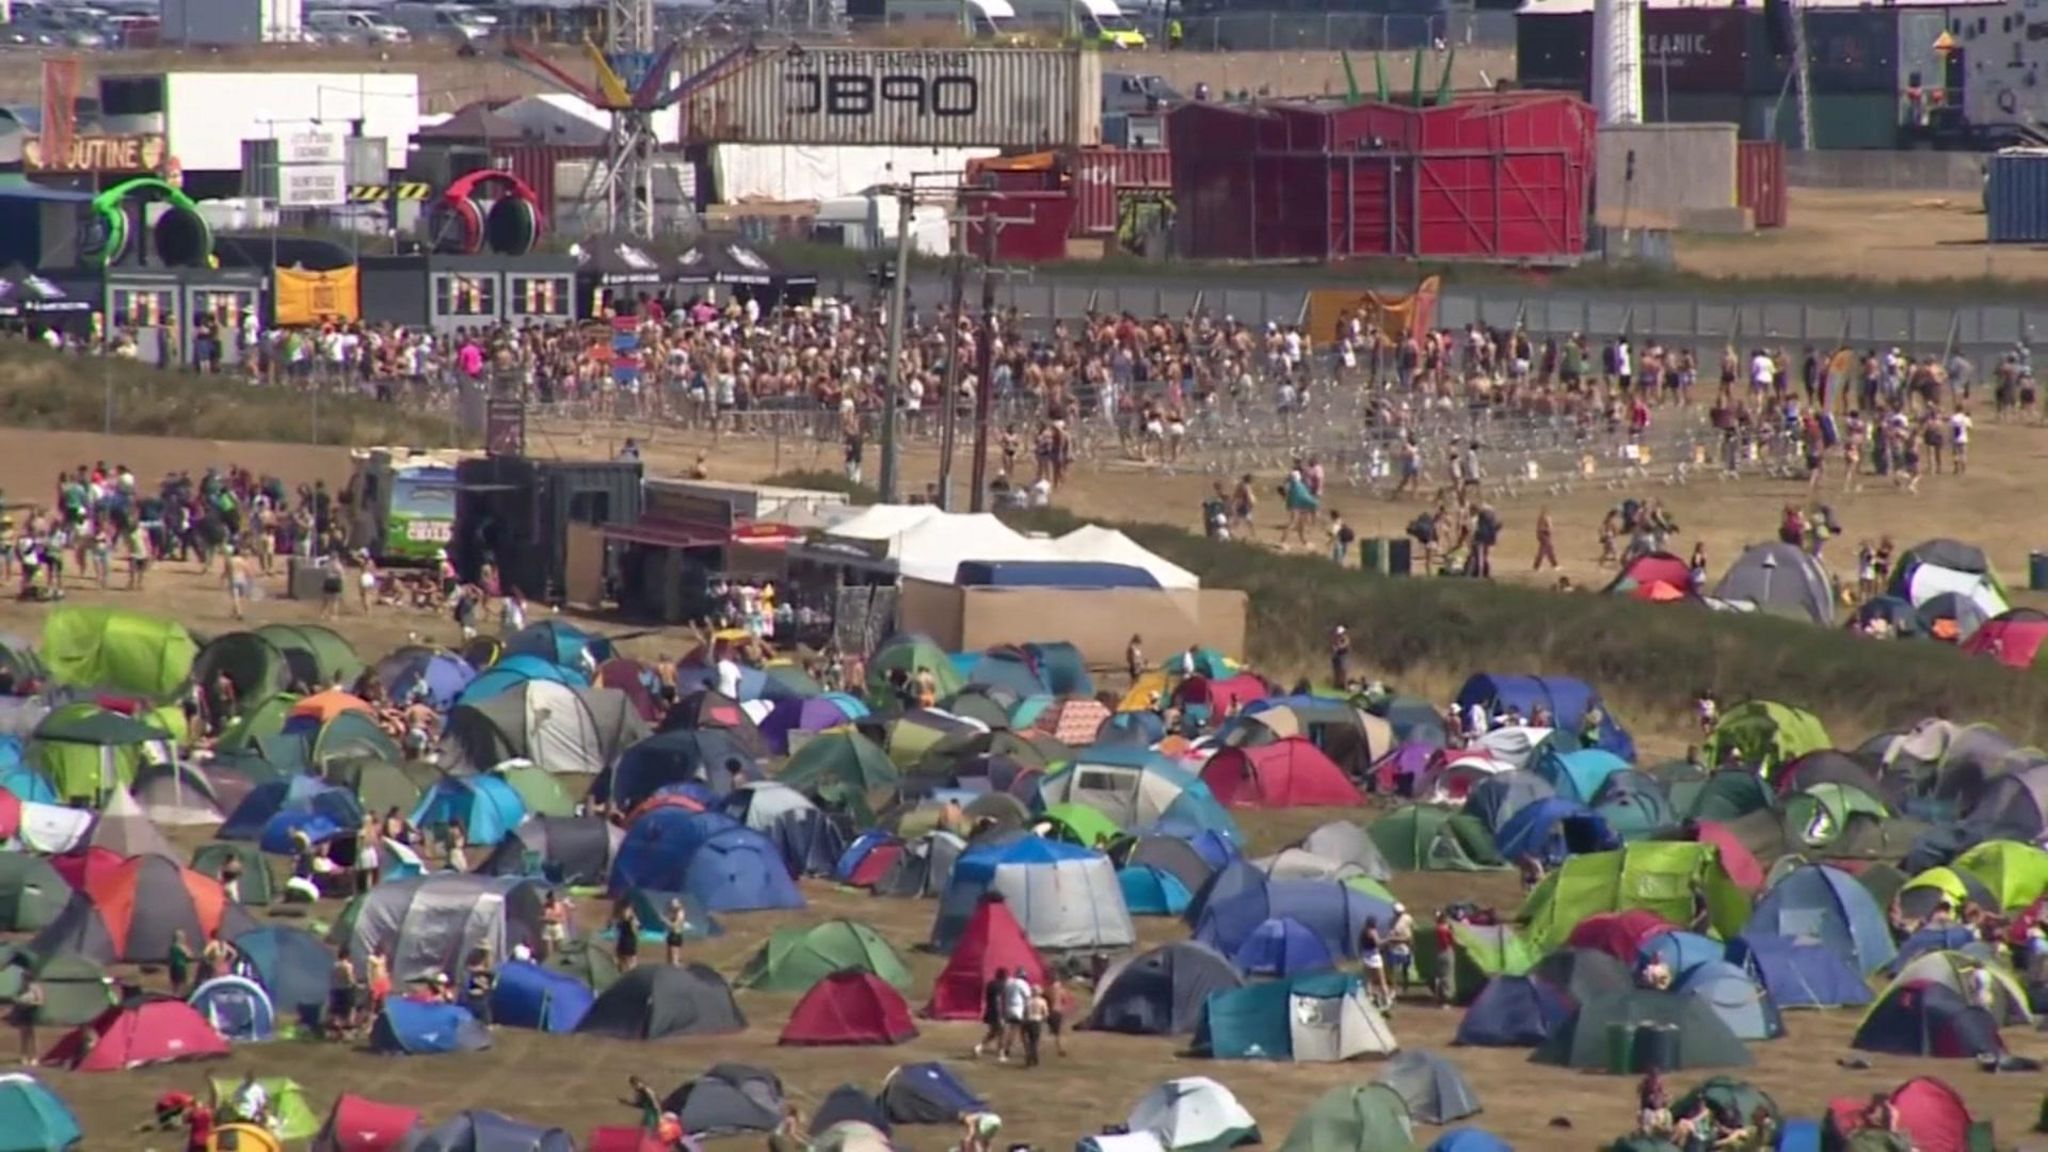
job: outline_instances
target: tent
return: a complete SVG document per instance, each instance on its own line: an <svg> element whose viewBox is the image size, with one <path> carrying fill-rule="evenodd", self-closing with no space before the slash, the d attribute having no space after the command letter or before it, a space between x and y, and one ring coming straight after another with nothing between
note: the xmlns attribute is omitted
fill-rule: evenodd
<svg viewBox="0 0 2048 1152"><path fill-rule="evenodd" d="M875 895L905 898L935 898L941 895L950 883L953 867L967 846L966 841L951 832L933 831L906 841L900 852L875 882L873 889Z"/></svg>
<svg viewBox="0 0 2048 1152"><path fill-rule="evenodd" d="M411 816L412 823L423 830L442 830L459 823L469 844L494 847L525 820L527 812L524 800L508 781L496 774L445 776L425 794Z"/></svg>
<svg viewBox="0 0 2048 1152"><path fill-rule="evenodd" d="M0 852L0 932L36 932L46 927L58 917L72 896L72 888L43 857L20 852Z"/></svg>
<svg viewBox="0 0 2048 1152"><path fill-rule="evenodd" d="M1292 918L1282 917L1264 921L1254 929L1233 954L1232 961L1244 973L1251 976L1285 976L1293 973L1335 967L1332 949L1316 932Z"/></svg>
<svg viewBox="0 0 2048 1152"><path fill-rule="evenodd" d="M760 777L759 763L737 743L729 731L713 728L665 731L626 747L611 770L599 776L592 789L593 799L609 800L630 810L667 787L698 782L721 794L742 781Z"/></svg>
<svg viewBox="0 0 2048 1152"><path fill-rule="evenodd" d="M268 624L255 629L255 634L273 646L285 659L289 674L288 687L293 683L304 685L306 689L354 683L366 669L351 645L332 629L318 625Z"/></svg>
<svg viewBox="0 0 2048 1152"><path fill-rule="evenodd" d="M294 1080L283 1076L266 1076L256 1079L269 1101L268 1133L279 1140L296 1143L311 1139L321 1130L321 1121L308 1104L304 1087ZM207 1083L217 1116L231 1113L234 1097L242 1081L241 1076L210 1076Z"/></svg>
<svg viewBox="0 0 2048 1152"><path fill-rule="evenodd" d="M578 1033L636 1040L656 1040L677 1035L713 1035L741 1031L747 1024L723 976L700 963L682 966L650 965L632 968L600 994L577 1029Z"/></svg>
<svg viewBox="0 0 2048 1152"><path fill-rule="evenodd" d="M784 1103L784 1087L779 1077L770 1070L738 1063L717 1063L670 1093L663 1101L663 1110L675 1114L686 1132L697 1138L725 1136L748 1132L770 1132L781 1122Z"/></svg>
<svg viewBox="0 0 2048 1152"><path fill-rule="evenodd" d="M1131 945L1137 937L1113 866L1106 856L1083 848L1028 835L1005 841L973 845L957 860L933 925L931 947L942 953L951 950L979 906L983 894L999 892L1035 947L1056 949L1115 948Z"/></svg>
<svg viewBox="0 0 2048 1152"><path fill-rule="evenodd" d="M576 1143L566 1131L527 1123L491 1111L467 1110L423 1132L412 1142L404 1146L404 1152L575 1152Z"/></svg>
<svg viewBox="0 0 2048 1152"><path fill-rule="evenodd" d="M82 1130L75 1115L58 1095L33 1076L21 1073L0 1074L0 1152L69 1152L83 1141Z"/></svg>
<svg viewBox="0 0 2048 1152"><path fill-rule="evenodd" d="M1994 1021L2002 1025L2030 1025L2034 1023L2028 990L2003 963L1974 944L1959 950L1930 950L1897 967L1894 984L1903 984L1922 981L1946 987L1990 1012Z"/></svg>
<svg viewBox="0 0 2048 1152"><path fill-rule="evenodd" d="M1364 800L1342 769L1310 741L1301 737L1291 737L1252 747L1227 747L1210 758L1202 768L1201 779L1218 802L1230 807L1263 808L1313 807L1348 807L1361 805Z"/></svg>
<svg viewBox="0 0 2048 1152"><path fill-rule="evenodd" d="M2002 840L1993 840L1975 846L1951 861L1950 866L1977 879L1995 899L1996 907L1985 911L2016 912L2028 906L2048 890L2048 852L2034 845Z"/></svg>
<svg viewBox="0 0 2048 1152"><path fill-rule="evenodd" d="M1871 894L1848 873L1827 865L1814 864L1799 867L1781 877L1759 898L1742 935L1777 935L1818 943L1845 957L1863 973L1874 972L1889 963L1897 952L1883 910Z"/></svg>
<svg viewBox="0 0 2048 1152"><path fill-rule="evenodd" d="M1602 748L1561 749L1553 742L1547 742L1530 756L1526 767L1552 786L1559 798L1591 806L1610 776L1629 770L1628 762Z"/></svg>
<svg viewBox="0 0 2048 1152"><path fill-rule="evenodd" d="M1277 1152L1415 1152L1412 1121L1398 1092L1386 1084L1336 1086L1317 1098L1297 1120Z"/></svg>
<svg viewBox="0 0 2048 1152"><path fill-rule="evenodd" d="M1752 606L1755 610L1799 618L1827 627L1834 623L1836 609L1833 581L1819 560L1804 549L1777 541L1750 547L1741 554L1711 590L1710 598Z"/></svg>
<svg viewBox="0 0 2048 1152"><path fill-rule="evenodd" d="M950 697L965 687L965 680L944 649L927 637L916 634L899 634L884 641L869 661L866 684L869 699L887 699L891 697L890 673L901 670L906 680L913 679L920 672L929 672L935 681L938 697ZM841 534L849 528L851 521L834 527L832 534ZM870 507L862 516L870 516L882 510ZM953 573L949 572L939 579L950 583ZM888 533L889 537L899 536L899 530Z"/></svg>
<svg viewBox="0 0 2048 1152"><path fill-rule="evenodd" d="M1476 819L1497 837L1500 830L1522 809L1541 800L1553 798L1556 790L1537 774L1526 770L1512 770L1492 774L1472 784L1464 799L1462 812Z"/></svg>
<svg viewBox="0 0 2048 1152"><path fill-rule="evenodd" d="M480 675L448 717L441 741L442 764L450 770L485 770L511 759L525 759L554 774L595 775L616 762L623 750L649 735L647 726L623 692L531 678L489 695L477 691L500 672L502 664Z"/></svg>
<svg viewBox="0 0 2048 1152"><path fill-rule="evenodd" d="M1182 1035L1192 1033L1201 1025L1204 1006L1213 995L1245 987L1245 977L1228 958L1209 947L1192 941L1175 941L1122 960L1109 967L1098 982L1088 1016L1081 1026L1088 1029L1139 1035Z"/></svg>
<svg viewBox="0 0 2048 1152"><path fill-rule="evenodd" d="M393 978L401 983L429 978L439 973L462 971L476 952L486 948L494 958L509 958L517 945L539 946L543 885L529 879L442 873L380 883L335 924L330 940L360 966L375 952L387 956Z"/></svg>
<svg viewBox="0 0 2048 1152"><path fill-rule="evenodd" d="M1077 802L1096 809L1122 828L1136 828L1154 824L1179 825L1215 830L1235 839L1235 823L1200 778L1147 748L1099 744L1075 751L1073 761L1053 767L1038 783L1040 807Z"/></svg>
<svg viewBox="0 0 2048 1152"><path fill-rule="evenodd" d="M491 1046L490 1032L465 1008L459 1005L425 1002L395 996L388 998L372 1025L369 1037L369 1049L380 1054L429 1055L480 1051Z"/></svg>
<svg viewBox="0 0 2048 1152"><path fill-rule="evenodd" d="M1271 881L1246 862L1238 861L1217 875L1188 910L1194 921L1194 938L1232 955L1262 922L1279 917L1293 918L1316 932L1335 955L1353 956L1361 928L1370 920L1385 928L1393 922L1392 905L1350 884L1331 881Z"/></svg>
<svg viewBox="0 0 2048 1152"><path fill-rule="evenodd" d="M1724 961L1717 960L1704 963L1683 974L1676 986L1678 991L1698 998L1705 1002L1737 1038L1746 1041L1771 1040L1784 1035L1785 1030L1776 1006L1765 989L1758 985L1743 968Z"/></svg>
<svg viewBox="0 0 2048 1152"><path fill-rule="evenodd" d="M1585 916L1574 925L1564 943L1575 949L1587 949L1605 952L1625 964L1633 965L1639 957L1649 951L1645 946L1657 937L1673 933L1670 923L1655 913L1638 907L1612 912L1601 912Z"/></svg>
<svg viewBox="0 0 2048 1152"><path fill-rule="evenodd" d="M982 898L955 942L946 964L936 981L924 1014L940 1020L980 1020L984 1013L984 990L997 972L1025 972L1036 986L1044 986L1050 971L1015 917L1005 897L994 891Z"/></svg>
<svg viewBox="0 0 2048 1152"><path fill-rule="evenodd" d="M95 807L115 789L131 783L142 764L170 760L170 736L151 725L91 703L79 702L56 707L38 722L24 749L25 762L46 777L64 802L75 807Z"/></svg>
<svg viewBox="0 0 2048 1152"><path fill-rule="evenodd" d="M146 763L138 767L129 792L144 814L158 826L191 826L220 824L224 818L223 810L214 793L213 786L202 773L186 765L171 763Z"/></svg>
<svg viewBox="0 0 2048 1152"><path fill-rule="evenodd" d="M1797 940L1784 936L1746 932L1729 943L1726 956L1731 963L1743 966L1780 1009L1866 1006L1872 1002L1872 990L1850 958L1818 942Z"/></svg>
<svg viewBox="0 0 2048 1152"><path fill-rule="evenodd" d="M1680 992L1634 989L1580 1002L1568 1020L1536 1048L1531 1058L1536 1063L1620 1073L1636 1070L1641 1058L1631 1058L1628 1067L1615 1067L1612 1036L1628 1030L1639 1037L1660 1031L1668 1041L1659 1070L1667 1073L1706 1068L1747 1066L1754 1061L1749 1051L1704 999Z"/></svg>
<svg viewBox="0 0 2048 1152"><path fill-rule="evenodd" d="M1603 818L1586 805L1561 797L1554 796L1535 800L1520 808L1495 830L1496 845L1503 858L1511 860L1534 858L1553 868L1570 856L1602 852L1622 846L1622 841Z"/></svg>
<svg viewBox="0 0 2048 1152"><path fill-rule="evenodd" d="M39 959L18 945L9 945L0 955L6 957L4 966L0 966L0 999L12 999L30 976L43 988L44 1004L33 1012L38 1027L75 1027L97 1019L116 1002L116 985L101 966L81 956L63 955Z"/></svg>
<svg viewBox="0 0 2048 1152"><path fill-rule="evenodd" d="M1512 1146L1506 1141L1490 1132L1480 1129L1460 1127L1447 1130L1428 1146L1427 1152L1513 1152Z"/></svg>
<svg viewBox="0 0 2048 1152"><path fill-rule="evenodd" d="M1993 1015L1946 986L1925 980L1895 982L1874 1003L1860 1024L1850 1045L1855 1049L1914 1057L1969 1058L2001 1055L2005 1050Z"/></svg>
<svg viewBox="0 0 2048 1152"><path fill-rule="evenodd" d="M806 1046L899 1044L917 1037L916 1027L902 993L869 971L843 971L829 974L811 986L795 1006L778 1040L780 1044Z"/></svg>
<svg viewBox="0 0 2048 1152"><path fill-rule="evenodd" d="M1122 867L1118 871L1118 878L1127 908L1133 916L1178 916L1185 912L1193 898L1192 892L1176 875L1153 866L1139 864Z"/></svg>
<svg viewBox="0 0 2048 1152"><path fill-rule="evenodd" d="M156 1064L227 1056L228 1044L208 1024L206 1019L182 1001L144 996L107 1009L95 1019L65 1034L41 1059L42 1064L82 1072L115 1072Z"/></svg>
<svg viewBox="0 0 2048 1152"><path fill-rule="evenodd" d="M424 648L410 648L395 653L378 662L375 671L390 700L403 702L419 699L444 715L452 709L464 688L477 676L477 670L455 653Z"/></svg>
<svg viewBox="0 0 2048 1152"><path fill-rule="evenodd" d="M278 1027L276 1011L268 994L254 981L239 976L222 976L207 981L192 991L187 1001L223 1039L236 1043L262 1042L275 1038Z"/></svg>
<svg viewBox="0 0 2048 1152"><path fill-rule="evenodd" d="M588 985L568 974L532 963L513 961L497 968L489 1004L491 1021L499 1026L531 1029L549 1033L570 1033L576 1030L594 1002L595 994Z"/></svg>
<svg viewBox="0 0 2048 1152"><path fill-rule="evenodd" d="M217 934L228 940L256 926L245 910L227 899L219 883L161 856L139 856L85 879L55 920L34 938L30 949L40 956L79 955L100 963L161 963L168 957L174 933L182 931L188 944L195 949Z"/></svg>
<svg viewBox="0 0 2048 1152"><path fill-rule="evenodd" d="M1482 1047L1534 1047L1543 1043L1568 1021L1573 1010L1571 1001L1548 982L1533 976L1500 975L1487 982L1467 1009L1455 1032L1455 1044Z"/></svg>
<svg viewBox="0 0 2048 1152"><path fill-rule="evenodd" d="M264 782L251 788L229 814L216 836L226 841L254 841L276 855L296 852L291 832L303 831L317 845L337 836L356 833L366 817L360 800L352 792L310 775L294 775L287 778Z"/></svg>
<svg viewBox="0 0 2048 1152"><path fill-rule="evenodd" d="M1448 1059L1431 1052L1416 1050L1397 1053L1379 1069L1374 1079L1395 1089L1402 1097L1412 1119L1427 1124L1444 1125L1478 1114L1482 1110L1479 1100L1462 1072Z"/></svg>
<svg viewBox="0 0 2048 1152"><path fill-rule="evenodd" d="M576 886L601 886L608 880L616 853L624 838L625 832L600 816L541 816L526 819L502 839L477 870L488 875L540 875L557 884Z"/></svg>
<svg viewBox="0 0 2048 1152"><path fill-rule="evenodd" d="M547 816L566 817L575 814L576 802L558 778L528 761L510 760L493 767L488 773L508 783L521 799L527 819Z"/></svg>
<svg viewBox="0 0 2048 1152"><path fill-rule="evenodd" d="M1407 805L1377 819L1365 830L1383 858L1398 871L1474 871L1505 866L1505 861L1496 849L1494 836L1481 821L1472 816L1431 805Z"/></svg>
<svg viewBox="0 0 2048 1152"><path fill-rule="evenodd" d="M803 993L833 973L848 971L870 972L901 991L911 986L911 974L890 944L870 927L854 920L834 919L807 926L792 927L776 931L749 960L734 982L736 987L775 992Z"/></svg>
<svg viewBox="0 0 2048 1152"><path fill-rule="evenodd" d="M1258 1059L1299 1062L1348 1060L1361 1055L1391 1053L1399 1047L1383 1016L1372 1004L1359 977L1334 971L1304 974L1216 993L1205 1001L1193 1048L1217 1059Z"/></svg>
<svg viewBox="0 0 2048 1152"><path fill-rule="evenodd" d="M1833 742L1820 720L1807 710L1771 701L1748 700L1724 711L1701 749L1704 762L1720 768L1732 760L1769 779L1781 768L1805 756L1832 748Z"/></svg>
<svg viewBox="0 0 2048 1152"><path fill-rule="evenodd" d="M1449 924L1453 946L1450 988L1454 1003L1468 1004L1484 985L1496 977L1528 972L1542 955L1513 925L1481 925L1452 919ZM1425 982L1438 980L1446 959L1439 950L1433 928L1417 931L1414 952L1416 975Z"/></svg>
<svg viewBox="0 0 2048 1152"><path fill-rule="evenodd" d="M108 795L103 809L87 839L88 846L108 851L123 857L154 855L174 859L179 855L164 834L143 810L127 789L117 786Z"/></svg>
<svg viewBox="0 0 2048 1152"><path fill-rule="evenodd" d="M168 696L187 681L199 648L189 631L176 620L103 606L63 603L51 608L44 620L40 657L56 684L113 691L156 700Z"/></svg>
<svg viewBox="0 0 2048 1152"><path fill-rule="evenodd" d="M1960 646L1963 651L1995 660L2009 668L2026 669L2033 666L2048 643L2048 616L2035 609L2020 608L2009 610L1987 620L1968 635Z"/></svg>
<svg viewBox="0 0 2048 1152"><path fill-rule="evenodd" d="M1131 1109L1124 1127L1130 1133L1151 1133L1168 1152L1217 1152L1261 1141L1256 1121L1227 1087L1208 1077L1194 1076L1169 1080L1147 1091Z"/></svg>
<svg viewBox="0 0 2048 1152"><path fill-rule="evenodd" d="M314 1152L391 1152L403 1146L406 1139L417 1131L420 1115L417 1111L403 1106L382 1103L344 1092L337 1098L312 1146Z"/></svg>
<svg viewBox="0 0 2048 1152"><path fill-rule="evenodd" d="M989 1104L949 1066L941 1062L925 1062L899 1066L891 1070L884 1079L877 1101L890 1122L897 1124L951 1124L973 1114L989 1110Z"/></svg>
<svg viewBox="0 0 2048 1152"><path fill-rule="evenodd" d="M334 953L315 936L301 928L278 924L270 924L239 934L232 940L244 970L261 986L279 1018L287 1023L317 1020L327 1010L334 972Z"/></svg>
<svg viewBox="0 0 2048 1152"><path fill-rule="evenodd" d="M1582 920L1596 913L1638 908L1655 913L1674 925L1693 923L1697 902L1703 902L1708 921L1724 938L1740 931L1750 916L1749 897L1727 876L1712 845L1680 842L1644 841L1616 851L1574 856L1546 877L1528 897L1521 914L1531 940L1540 948L1555 947Z"/></svg>
<svg viewBox="0 0 2048 1152"><path fill-rule="evenodd" d="M1887 590L1919 607L1938 597L1952 596L1968 604L1974 614L1988 620L2007 612L2010 606L2003 588L1981 549L1949 539L1935 539L1907 548L1900 556Z"/></svg>
<svg viewBox="0 0 2048 1152"><path fill-rule="evenodd" d="M886 752L852 726L821 731L804 743L775 774L779 782L808 793L823 795L834 787L862 794L886 792L897 784L900 774Z"/></svg>
<svg viewBox="0 0 2048 1152"><path fill-rule="evenodd" d="M1559 724L1576 729L1592 707L1600 709L1601 721L1593 745L1628 761L1635 760L1634 741L1601 702L1597 693L1587 683L1570 677L1542 676L1511 676L1480 674L1469 677L1456 696L1459 709L1468 711L1476 705L1495 715L1513 710L1532 718L1539 707L1547 710Z"/></svg>

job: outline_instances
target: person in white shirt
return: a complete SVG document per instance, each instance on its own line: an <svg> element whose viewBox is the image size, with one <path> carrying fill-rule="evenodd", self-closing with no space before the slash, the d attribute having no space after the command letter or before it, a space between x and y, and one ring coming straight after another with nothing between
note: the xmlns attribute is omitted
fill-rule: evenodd
<svg viewBox="0 0 2048 1152"><path fill-rule="evenodd" d="M721 647L715 663L716 687L718 692L729 699L737 700L740 694L741 672L739 664L734 660L730 649Z"/></svg>
<svg viewBox="0 0 2048 1152"><path fill-rule="evenodd" d="M1959 402L1949 419L1952 453L1952 470L1955 475L1962 475L1966 470L1967 453L1973 421L1963 406Z"/></svg>

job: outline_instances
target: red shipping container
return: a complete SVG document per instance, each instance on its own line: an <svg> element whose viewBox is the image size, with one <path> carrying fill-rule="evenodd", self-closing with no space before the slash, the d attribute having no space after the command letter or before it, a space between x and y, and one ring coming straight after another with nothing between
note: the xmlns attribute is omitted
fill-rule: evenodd
<svg viewBox="0 0 2048 1152"><path fill-rule="evenodd" d="M550 220L555 219L557 198L556 179L558 161L581 161L602 160L608 152L604 145L580 146L536 144L521 144L491 149L490 158L492 168L508 172L533 189L545 216ZM581 193L583 189L567 189L568 195L573 198Z"/></svg>
<svg viewBox="0 0 2048 1152"><path fill-rule="evenodd" d="M1163 190L1173 188L1172 154L1164 149L1103 149L1083 149L1073 155L1071 186L1076 205L1073 227L1075 236L1103 235L1115 232L1120 218L1120 191L1127 189Z"/></svg>
<svg viewBox="0 0 2048 1152"><path fill-rule="evenodd" d="M1747 73L1746 54L1753 15L1747 7L1653 7L1646 5L1642 9L1642 78L1645 92L1657 91L1722 93L1743 91Z"/></svg>
<svg viewBox="0 0 2048 1152"><path fill-rule="evenodd" d="M1788 219L1788 191L1785 174L1785 145L1783 141L1744 141L1739 144L1737 182L1738 206L1751 210L1754 226L1760 229L1785 227Z"/></svg>
<svg viewBox="0 0 2048 1152"><path fill-rule="evenodd" d="M996 234L994 260L998 263L1030 263L1060 260L1066 257L1066 245L1075 212L1075 199L1066 192L997 192L983 199L987 212L1004 221ZM984 250L983 229L978 217L969 217L967 231L968 250L978 253Z"/></svg>

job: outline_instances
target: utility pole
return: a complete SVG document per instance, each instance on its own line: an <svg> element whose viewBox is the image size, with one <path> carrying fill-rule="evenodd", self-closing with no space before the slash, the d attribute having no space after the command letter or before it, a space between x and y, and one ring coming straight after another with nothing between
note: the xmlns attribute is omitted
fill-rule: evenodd
<svg viewBox="0 0 2048 1152"><path fill-rule="evenodd" d="M896 190L899 212L893 283L888 318L886 378L880 434L880 464L879 495L883 503L896 503L899 495L898 399L900 394L902 350L907 317L907 283L912 221L915 203L913 189L907 186Z"/></svg>
<svg viewBox="0 0 2048 1152"><path fill-rule="evenodd" d="M978 513L986 511L988 445L991 419L995 344L997 340L995 269L996 239L1001 223L994 214L993 205L985 200L982 211L981 250L982 274L980 332L975 399L975 432L971 469L971 511Z"/></svg>
<svg viewBox="0 0 2048 1152"><path fill-rule="evenodd" d="M961 352L961 313L964 305L967 227L964 215L959 222L954 254L948 315L950 330L948 337L947 368L941 395L942 410L942 429L938 481L940 508L947 511L953 511L952 479L957 437L958 390L962 375ZM977 398L977 416L982 410Z"/></svg>

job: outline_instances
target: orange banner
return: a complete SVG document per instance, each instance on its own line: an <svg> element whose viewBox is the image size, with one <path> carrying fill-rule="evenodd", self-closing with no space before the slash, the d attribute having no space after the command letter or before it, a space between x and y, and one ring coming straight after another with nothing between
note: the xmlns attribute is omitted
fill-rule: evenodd
<svg viewBox="0 0 2048 1152"><path fill-rule="evenodd" d="M311 272L298 268L279 268L274 271L274 324L279 327L293 327L314 325L330 320L353 321L360 317L358 268L350 267L333 271Z"/></svg>
<svg viewBox="0 0 2048 1152"><path fill-rule="evenodd" d="M1340 322L1348 313L1356 315L1365 326L1376 328L1386 340L1397 343L1412 334L1433 328L1440 287L1440 277L1432 276L1422 281L1414 292L1406 295L1386 295L1370 291L1353 291L1338 289L1320 289L1309 292L1308 333L1318 345L1336 341Z"/></svg>

